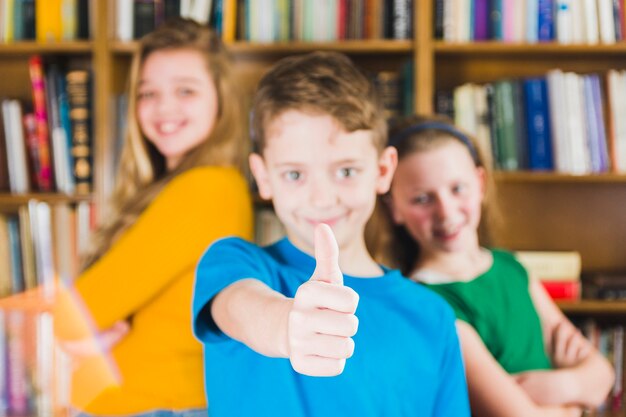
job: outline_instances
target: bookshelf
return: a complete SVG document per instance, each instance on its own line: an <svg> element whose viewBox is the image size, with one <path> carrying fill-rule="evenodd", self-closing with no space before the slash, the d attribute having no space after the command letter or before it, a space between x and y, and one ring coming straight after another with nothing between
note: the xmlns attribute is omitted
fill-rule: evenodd
<svg viewBox="0 0 626 417"><path fill-rule="evenodd" d="M524 77L542 75L552 67L581 73L604 72L612 68L626 68L626 41L613 44L583 45L505 43L493 41L453 43L436 40L433 35L434 0L413 0L413 38L408 40L390 40L380 39L309 42L298 41L265 43L236 40L228 44L245 89L251 91L266 69L278 59L291 54L320 50L332 50L347 53L361 66L372 71L390 70L398 71L407 60L413 63L413 106L418 113L433 112L435 91L454 88L466 82L485 83L508 77ZM623 215L626 204L626 173L610 173L591 175L577 175L515 171L495 173L500 205L507 220L506 226L496 232L495 241L500 246L523 250L577 250L581 252L584 272L604 271L626 272L626 222ZM26 101L32 100L27 63L30 55L59 56L79 61L94 70L93 95L93 192L85 197L52 193L32 193L20 195L0 193L0 212L11 212L34 198L51 203L94 203L97 217L103 215L105 201L113 187L113 155L115 131L115 115L114 98L125 92L132 53L138 48L136 42L115 39L115 13L113 1L93 1L92 40L45 43L30 41L0 43L0 97L13 97ZM584 301L559 305L568 314L624 322L626 318L626 302ZM265 203L256 200L256 205L268 207Z"/></svg>

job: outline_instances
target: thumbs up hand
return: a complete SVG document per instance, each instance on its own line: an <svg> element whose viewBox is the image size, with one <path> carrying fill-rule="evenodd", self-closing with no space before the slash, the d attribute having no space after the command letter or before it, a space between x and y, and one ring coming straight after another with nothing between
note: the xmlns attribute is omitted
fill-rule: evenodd
<svg viewBox="0 0 626 417"><path fill-rule="evenodd" d="M343 277L338 264L338 247L331 228L325 224L319 224L315 230L315 248L316 268L310 280L301 285L295 295L288 321L288 339L289 355L292 366L297 372L312 376L334 376L343 372L346 358L352 357L354 349L353 337L356 333L358 326L358 320L355 314L358 303L358 294L350 288L343 286Z"/></svg>

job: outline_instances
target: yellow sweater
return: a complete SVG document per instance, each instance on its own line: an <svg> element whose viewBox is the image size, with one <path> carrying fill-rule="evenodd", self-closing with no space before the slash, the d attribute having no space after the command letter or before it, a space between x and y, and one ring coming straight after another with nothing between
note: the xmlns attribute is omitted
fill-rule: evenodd
<svg viewBox="0 0 626 417"><path fill-rule="evenodd" d="M188 171L171 181L137 220L102 258L78 278L76 288L89 310L97 328L106 329L118 321L132 316L131 330L113 350L112 355L121 374L121 386L105 390L86 407L85 412L100 415L119 415L143 412L155 409L172 409L176 410L206 407L203 379L203 361L201 344L192 336L191 315L191 301L196 262L212 242L224 236L235 235L250 239L252 235L252 208L246 183L240 174L231 168L203 167ZM73 382L74 388L80 387L82 377L89 378L88 370L81 370Z"/></svg>

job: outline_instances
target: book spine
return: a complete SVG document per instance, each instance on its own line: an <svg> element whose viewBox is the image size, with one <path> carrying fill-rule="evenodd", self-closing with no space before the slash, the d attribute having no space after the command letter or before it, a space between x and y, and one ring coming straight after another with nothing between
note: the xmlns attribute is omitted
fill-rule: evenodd
<svg viewBox="0 0 626 417"><path fill-rule="evenodd" d="M133 35L134 39L138 39L155 29L155 7L154 0L135 0L134 4Z"/></svg>
<svg viewBox="0 0 626 417"><path fill-rule="evenodd" d="M91 130L90 89L90 73L86 70L73 70L66 73L67 90L70 109L70 119L72 130L71 134L72 140L72 154L74 162L73 171L75 183L75 192L82 195L89 194L92 188L92 156L91 152L92 146Z"/></svg>
<svg viewBox="0 0 626 417"><path fill-rule="evenodd" d="M574 301L580 299L581 285L580 281L565 281L561 282L557 281L542 281L541 283L544 287L552 299L556 301Z"/></svg>
<svg viewBox="0 0 626 417"><path fill-rule="evenodd" d="M474 5L474 11L473 40L478 41L483 41L488 39L489 10L489 4L488 0L475 0Z"/></svg>
<svg viewBox="0 0 626 417"><path fill-rule="evenodd" d="M29 67L33 98L33 110L35 117L38 142L37 150L38 154L39 166L36 175L38 190L47 192L52 191L53 185L51 156L50 149L50 142L48 128L48 118L46 106L46 96L44 80L44 73L42 59L40 56L36 55L29 59Z"/></svg>
<svg viewBox="0 0 626 417"><path fill-rule="evenodd" d="M538 20L537 37L539 41L544 42L550 41L554 39L554 4L553 0L538 0Z"/></svg>
<svg viewBox="0 0 626 417"><path fill-rule="evenodd" d="M553 159L550 120L548 108L547 84L544 78L526 79L524 83L525 93L525 101L527 113L527 121L529 148L529 168L533 170L551 170L554 168Z"/></svg>

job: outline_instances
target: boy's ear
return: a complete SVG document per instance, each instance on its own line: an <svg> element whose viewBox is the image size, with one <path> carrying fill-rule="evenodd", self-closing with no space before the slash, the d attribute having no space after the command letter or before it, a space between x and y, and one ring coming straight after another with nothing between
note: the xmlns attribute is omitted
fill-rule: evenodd
<svg viewBox="0 0 626 417"><path fill-rule="evenodd" d="M265 164L265 162L262 156L256 153L251 153L249 157L249 164L251 171L253 175L258 188L259 194L262 198L268 200L272 198L271 188L269 180L269 176Z"/></svg>
<svg viewBox="0 0 626 417"><path fill-rule="evenodd" d="M378 177L376 187L377 194L384 194L389 190L397 164L397 151L395 147L388 146L381 153L378 160Z"/></svg>

